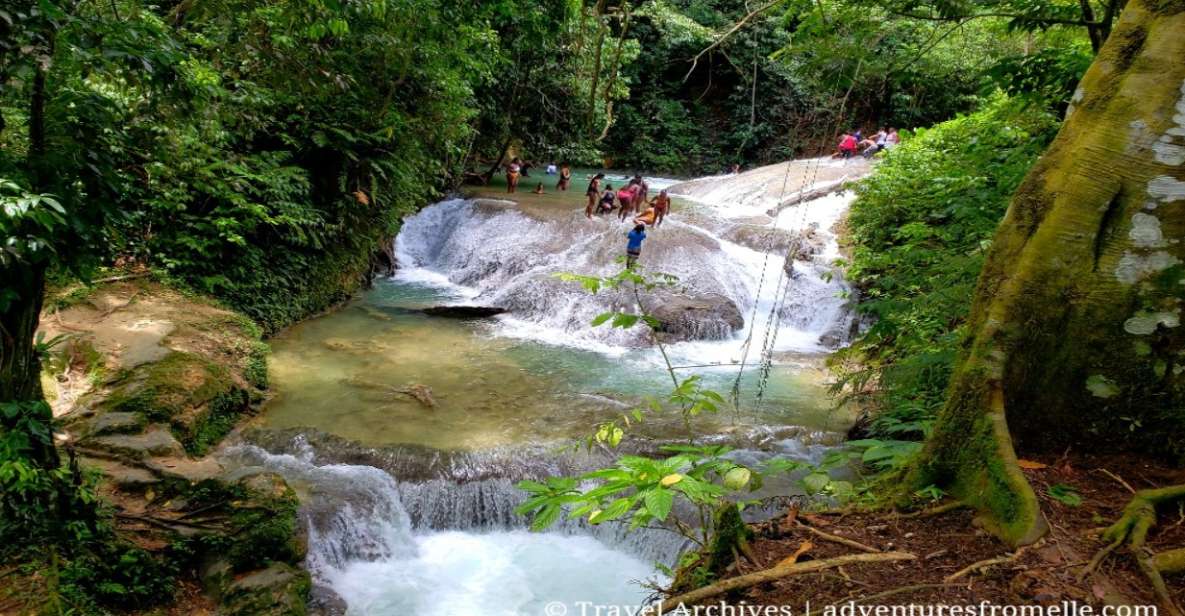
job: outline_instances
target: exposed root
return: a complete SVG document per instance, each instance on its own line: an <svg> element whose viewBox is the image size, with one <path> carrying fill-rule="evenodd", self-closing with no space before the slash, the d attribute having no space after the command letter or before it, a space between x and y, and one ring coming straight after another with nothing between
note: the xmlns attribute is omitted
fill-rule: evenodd
<svg viewBox="0 0 1185 616"><path fill-rule="evenodd" d="M1176 548L1178 549L1168 550L1155 554L1152 559L1152 562L1158 572L1165 575L1169 575L1185 573L1185 548Z"/></svg>
<svg viewBox="0 0 1185 616"><path fill-rule="evenodd" d="M1185 499L1185 484L1161 488L1136 491L1120 519L1105 530L1102 538L1110 543L1095 555L1079 575L1080 579L1097 569L1107 556L1125 543L1141 570L1148 579L1166 612L1172 616L1185 616L1170 594L1161 573L1176 572L1178 566L1185 570L1185 549L1167 551L1158 556L1145 547L1148 532L1156 523L1156 506L1167 503Z"/></svg>
<svg viewBox="0 0 1185 616"><path fill-rule="evenodd" d="M930 517L969 506L962 501L954 500L930 508L907 512L894 512L889 515L889 519L904 519Z"/></svg>
<svg viewBox="0 0 1185 616"><path fill-rule="evenodd" d="M649 610L646 614L664 614L676 609L681 605L693 605L705 599L736 590L798 574L809 573L856 563L885 562L917 559L914 554L903 552L888 552L875 554L855 554L772 567L761 571L722 580L713 584L664 600L658 608Z"/></svg>

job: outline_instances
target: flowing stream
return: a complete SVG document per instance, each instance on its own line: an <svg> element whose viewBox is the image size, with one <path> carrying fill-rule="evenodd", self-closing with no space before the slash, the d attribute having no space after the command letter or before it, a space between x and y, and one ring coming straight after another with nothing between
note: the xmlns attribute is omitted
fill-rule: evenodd
<svg viewBox="0 0 1185 616"><path fill-rule="evenodd" d="M654 563L672 564L684 543L670 531L627 532L620 526L567 522L548 533L529 533L513 510L523 497L512 485L520 479L578 472L611 463L610 453L565 448L596 425L672 388L666 365L644 328L591 327L590 321L603 311L633 311L640 296L647 312L663 315L669 359L682 377L699 373L707 385L726 395L736 385L739 407L697 421L696 430L711 441L733 445L737 459L752 463L775 455L816 461L852 421L827 399L821 356L848 341L855 327L850 290L831 264L839 253L834 229L852 199L847 193L832 194L775 212L788 195L861 174L863 170L816 159L740 175L675 184L675 210L660 228L649 230L640 263L643 272L672 274L678 282L640 295L612 290L592 294L555 274L606 276L619 271L628 225L614 216L586 220L580 193L515 196L515 203L487 195L446 200L407 218L396 242L397 274L335 313L300 324L274 341L271 368L276 397L267 407L262 431L223 454L234 467L279 472L300 492L311 552L306 563L318 584L342 597L351 615L543 614L550 602L638 605L651 593L635 581L659 578ZM644 452L689 436L679 418L657 416L636 427L623 449ZM426 315L422 308L452 304L499 307L508 312L491 319L465 321Z"/></svg>

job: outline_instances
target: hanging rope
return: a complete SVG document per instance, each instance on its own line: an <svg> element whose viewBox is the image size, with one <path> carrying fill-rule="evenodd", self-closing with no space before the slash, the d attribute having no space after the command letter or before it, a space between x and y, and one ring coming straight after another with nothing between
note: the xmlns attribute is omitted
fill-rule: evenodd
<svg viewBox="0 0 1185 616"><path fill-rule="evenodd" d="M762 342L759 373L754 406L755 413L760 411L773 363L773 358L790 283L786 279L787 274L793 272L794 262L801 245L801 232L805 226L806 208L802 198L807 190L817 179L822 157L808 161L808 169L799 188L799 197L795 206L799 212L798 235L792 241L775 285L775 298L768 315ZM841 124L845 116L848 100L863 68L863 59L859 59L852 80L844 95L832 126L831 142L838 138ZM734 407L739 409L740 385L751 344L753 327L744 342L741 365L733 385L732 396ZM775 214L772 228L768 239L756 298L760 298L769 258L782 210L780 208ZM788 163L778 204L785 203L785 191L789 176L790 165ZM756 301L752 315L756 316Z"/></svg>

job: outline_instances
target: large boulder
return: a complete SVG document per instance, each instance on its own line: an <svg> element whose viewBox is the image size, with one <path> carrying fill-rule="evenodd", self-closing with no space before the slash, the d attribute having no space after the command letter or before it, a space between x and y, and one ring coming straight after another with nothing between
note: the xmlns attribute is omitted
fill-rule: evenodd
<svg viewBox="0 0 1185 616"><path fill-rule="evenodd" d="M311 580L308 572L284 563L276 562L264 569L253 572L232 582L227 589L219 608L218 613L224 616L303 616L307 614L306 606L311 588Z"/></svg>
<svg viewBox="0 0 1185 616"><path fill-rule="evenodd" d="M744 318L736 304L723 295L715 294L696 296L660 292L646 309L659 323L658 331L664 342L673 342L689 340L717 340L729 338L744 326Z"/></svg>
<svg viewBox="0 0 1185 616"><path fill-rule="evenodd" d="M249 408L250 397L246 388L228 368L197 354L175 351L158 361L141 365L113 383L109 392L97 405L99 414L94 423L95 427L106 426L108 433L120 431L131 432L137 421L151 420L168 424L188 453L200 455L217 442L232 428L241 413ZM172 451L156 453L152 455L175 455ZM115 437L101 437L110 441Z"/></svg>

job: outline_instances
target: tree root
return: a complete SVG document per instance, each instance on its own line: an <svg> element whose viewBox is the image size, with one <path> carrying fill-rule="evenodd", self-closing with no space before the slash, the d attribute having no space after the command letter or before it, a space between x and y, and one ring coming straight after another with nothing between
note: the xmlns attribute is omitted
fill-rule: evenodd
<svg viewBox="0 0 1185 616"><path fill-rule="evenodd" d="M713 584L687 592L663 601L656 611L652 609L646 613L651 615L668 613L681 605L693 604L717 595L794 575L834 568L853 563L883 562L909 560L917 559L914 554L903 552L887 552L874 554L854 554L819 560L813 560L781 566L776 566L760 571L719 581Z"/></svg>
<svg viewBox="0 0 1185 616"><path fill-rule="evenodd" d="M951 511L967 507L969 506L965 503L958 500L954 500L926 509L907 512L894 512L889 515L889 519L900 519L923 518L942 514Z"/></svg>
<svg viewBox="0 0 1185 616"><path fill-rule="evenodd" d="M1083 579L1097 568L1113 551L1125 544L1142 572L1149 580L1157 597L1168 614L1172 616L1185 616L1170 594L1161 573L1174 573L1185 569L1185 549L1170 550L1158 555L1145 547L1148 532L1156 523L1156 505L1185 499L1185 484L1161 488L1136 491L1120 519L1105 530L1101 538L1110 542L1095 555L1079 575L1079 579Z"/></svg>
<svg viewBox="0 0 1185 616"><path fill-rule="evenodd" d="M1156 569L1162 574L1170 575L1182 573L1185 573L1185 548L1179 548L1171 550L1164 551L1154 555L1152 562Z"/></svg>

